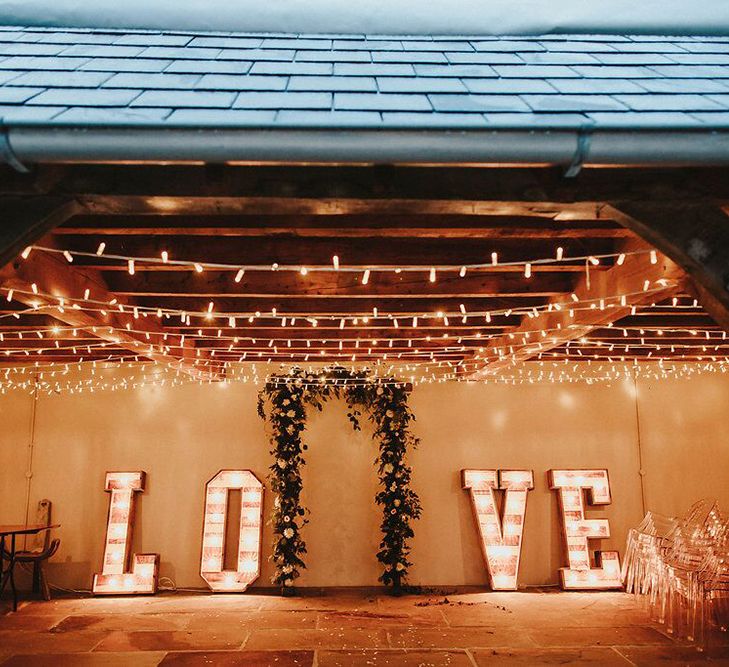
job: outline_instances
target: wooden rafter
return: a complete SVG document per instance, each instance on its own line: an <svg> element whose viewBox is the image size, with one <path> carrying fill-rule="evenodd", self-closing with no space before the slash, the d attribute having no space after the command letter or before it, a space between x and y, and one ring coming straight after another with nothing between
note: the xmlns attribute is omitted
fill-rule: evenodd
<svg viewBox="0 0 729 667"><path fill-rule="evenodd" d="M533 317L523 317L519 326L503 335L490 341L486 350L484 366L474 376L483 377L528 360L542 353L559 347L570 341L589 336L594 329L605 326L631 314L632 306L660 301L675 294L681 289L682 273L675 263L660 254L655 265L647 253L628 257L623 265L618 265L589 279L582 277L572 291L577 300L573 309L568 306L572 298L569 293L551 300L562 307ZM628 251L636 249L637 244L632 242L622 249ZM622 295L626 295L625 307L615 300ZM600 299L605 302L601 308Z"/></svg>
<svg viewBox="0 0 729 667"><path fill-rule="evenodd" d="M167 329L153 316L134 318L132 305L122 297L110 293L98 275L70 265L60 256L34 250L26 260L20 259L0 270L0 286L4 288L4 296L13 290L13 299L31 307L47 309L56 320L85 331L115 346L131 352L138 356L170 365L196 378L203 379L218 379L219 375L195 363L198 359L194 347L189 340L182 343L176 333ZM87 289L92 302L115 305L96 305L97 309L104 309L106 314L93 310L75 309L73 303L81 302ZM166 343L171 333L177 340ZM60 307L60 299L64 299L65 305Z"/></svg>
<svg viewBox="0 0 729 667"><path fill-rule="evenodd" d="M655 202L650 203L621 201L605 207L606 214L632 230L657 248L671 257L681 266L691 279L689 286L696 294L707 311L725 330L729 331L729 216L718 206L705 203L675 201Z"/></svg>

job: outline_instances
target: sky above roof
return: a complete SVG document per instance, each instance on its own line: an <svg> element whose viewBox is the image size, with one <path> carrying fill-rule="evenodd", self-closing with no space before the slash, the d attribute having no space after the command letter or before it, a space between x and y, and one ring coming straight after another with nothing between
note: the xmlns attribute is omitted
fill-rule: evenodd
<svg viewBox="0 0 729 667"><path fill-rule="evenodd" d="M594 33L674 35L729 35L729 3L725 0L701 0L697 2L682 0L425 0L360 0L353 2L338 0L276 0L268 2L256 0L125 0L0 0L0 22L7 25L198 30L222 30L309 33L430 34L521 35L555 33Z"/></svg>

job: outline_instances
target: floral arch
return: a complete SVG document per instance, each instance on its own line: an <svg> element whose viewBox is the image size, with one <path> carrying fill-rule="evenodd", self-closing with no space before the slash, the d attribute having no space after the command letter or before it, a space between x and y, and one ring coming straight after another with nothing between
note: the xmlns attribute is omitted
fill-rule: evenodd
<svg viewBox="0 0 729 667"><path fill-rule="evenodd" d="M295 369L288 373L270 376L259 394L258 414L271 425L271 451L274 461L270 468L269 478L275 498L271 521L274 530L273 559L276 565L273 583L280 586L285 596L294 593L294 584L305 564L306 545L300 531L308 521L300 497L303 486L301 473L307 446L301 441L306 422L306 408L312 406L321 411L325 402L332 398L344 398L348 407L348 417L355 430L360 430L360 419L364 412L374 427L373 438L380 444L376 461L380 487L375 497L376 504L382 507L382 538L377 557L383 568L380 581L396 593L401 591L410 568L408 540L414 536L411 522L422 515L418 494L410 488L412 470L406 463L406 452L417 447L419 440L410 433L410 425L415 418L408 404L409 385L393 378L375 378L367 371L352 372L339 366L316 373Z"/></svg>

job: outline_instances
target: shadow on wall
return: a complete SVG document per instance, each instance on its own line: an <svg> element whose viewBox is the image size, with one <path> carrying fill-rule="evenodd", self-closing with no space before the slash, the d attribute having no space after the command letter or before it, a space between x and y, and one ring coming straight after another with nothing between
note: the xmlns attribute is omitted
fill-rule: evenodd
<svg viewBox="0 0 729 667"><path fill-rule="evenodd" d="M90 3L86 0L0 0L0 22L7 25L110 28L142 28L164 30L206 30L307 33L349 33L353 34L406 35L516 35L560 33L666 34L721 35L729 31L729 4L724 0L704 0L699 3L689 3L684 0L647 0L637 3L632 0L463 0L456 2L424 2L420 0L362 0L356 3L344 3L340 0L282 0L266 3L255 0L216 3L213 12L209 0L129 0L123 3L107 0Z"/></svg>

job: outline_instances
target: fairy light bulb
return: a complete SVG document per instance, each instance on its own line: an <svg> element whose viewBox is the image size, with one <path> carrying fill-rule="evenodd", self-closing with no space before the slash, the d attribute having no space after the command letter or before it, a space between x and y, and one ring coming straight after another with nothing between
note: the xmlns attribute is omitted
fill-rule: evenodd
<svg viewBox="0 0 729 667"><path fill-rule="evenodd" d="M579 297L574 293L571 294L571 299L575 302L579 302Z"/></svg>
<svg viewBox="0 0 729 667"><path fill-rule="evenodd" d="M429 274L429 281L433 284L436 280L436 271L434 267L431 267Z"/></svg>
<svg viewBox="0 0 729 667"><path fill-rule="evenodd" d="M88 288L86 288L84 294L84 300L88 300L90 296L90 289Z"/></svg>
<svg viewBox="0 0 729 667"><path fill-rule="evenodd" d="M38 293L38 288L36 283L32 283L31 288L33 293L37 295Z"/></svg>
<svg viewBox="0 0 729 667"><path fill-rule="evenodd" d="M530 278L532 274L532 267L530 263L525 264L524 274L525 278Z"/></svg>
<svg viewBox="0 0 729 667"><path fill-rule="evenodd" d="M339 256L337 255L333 255L332 260L333 267L335 271L339 271Z"/></svg>
<svg viewBox="0 0 729 667"><path fill-rule="evenodd" d="M68 250L64 250L63 253L63 255L68 262L70 263L74 262L73 257L69 251Z"/></svg>
<svg viewBox="0 0 729 667"><path fill-rule="evenodd" d="M556 261L560 262L561 260L562 262L564 254L564 250L561 246L557 248L556 253Z"/></svg>
<svg viewBox="0 0 729 667"><path fill-rule="evenodd" d="M657 264L658 258L657 259L657 254L655 250L651 250L650 253L650 260L651 264Z"/></svg>
<svg viewBox="0 0 729 667"><path fill-rule="evenodd" d="M161 252L161 256L162 260L163 263L167 263L169 259L169 256L168 251L165 250Z"/></svg>
<svg viewBox="0 0 729 667"><path fill-rule="evenodd" d="M235 283L240 283L246 271L242 268L237 271L237 272L234 278Z"/></svg>
<svg viewBox="0 0 729 667"><path fill-rule="evenodd" d="M135 273L135 262L133 259L129 259L127 265L129 275L134 275Z"/></svg>
<svg viewBox="0 0 729 667"><path fill-rule="evenodd" d="M21 256L24 260L28 258L32 250L32 246L28 246L22 251Z"/></svg>
<svg viewBox="0 0 729 667"><path fill-rule="evenodd" d="M496 266L498 263L498 253L496 252L492 252L491 255L491 261L492 265Z"/></svg>
<svg viewBox="0 0 729 667"><path fill-rule="evenodd" d="M202 273L204 269L203 270L203 266L199 263L194 263L194 268L197 273Z"/></svg>
<svg viewBox="0 0 729 667"><path fill-rule="evenodd" d="M463 278L464 277L465 277L467 271L467 267L466 266L462 266L459 272L459 277Z"/></svg>
<svg viewBox="0 0 729 667"><path fill-rule="evenodd" d="M370 269L366 269L363 274L361 283L364 285L368 284L370 276Z"/></svg>
<svg viewBox="0 0 729 667"><path fill-rule="evenodd" d="M306 276L308 274L308 270L307 267L303 266L300 269L300 273L302 276Z"/></svg>

